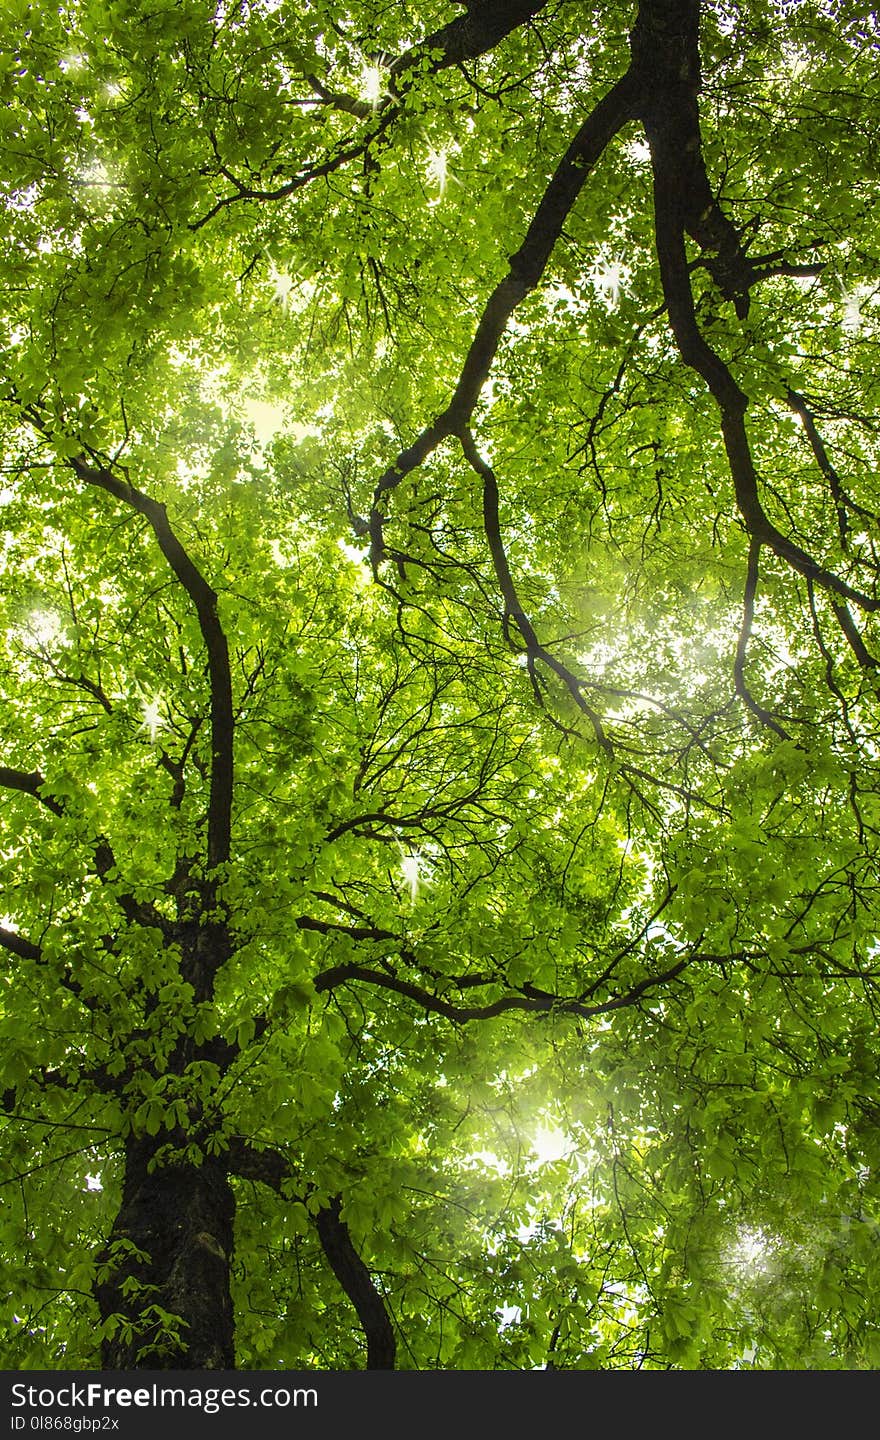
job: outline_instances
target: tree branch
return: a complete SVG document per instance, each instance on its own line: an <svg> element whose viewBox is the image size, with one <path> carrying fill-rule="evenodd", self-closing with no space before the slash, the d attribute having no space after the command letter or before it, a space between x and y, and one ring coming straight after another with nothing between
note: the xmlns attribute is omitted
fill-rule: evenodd
<svg viewBox="0 0 880 1440"><path fill-rule="evenodd" d="M39 771L24 772L13 768L0 766L0 786L31 795L56 816L61 817L67 813L67 807L63 802L41 792L46 780ZM160 925L161 917L153 907L137 901L129 894L120 894L115 897L127 920L152 925ZM100 836L93 841L95 857L95 871L101 880L105 881L108 873L116 867L116 858L106 837Z"/></svg>
<svg viewBox="0 0 880 1440"><path fill-rule="evenodd" d="M548 0L483 0L478 4L468 5L466 13L430 35L390 67L395 77L406 73L419 64L425 55L431 55L431 70L438 71L477 58L495 48L509 33L525 24L546 7Z"/></svg>
<svg viewBox="0 0 880 1440"><path fill-rule="evenodd" d="M64 806L52 797L41 793L45 780L39 771L25 772L0 765L0 786L31 795L58 817L64 813Z"/></svg>
<svg viewBox="0 0 880 1440"><path fill-rule="evenodd" d="M482 1006L461 1006L453 1004L419 986L390 973L351 963L335 966L319 973L313 981L316 992L323 993L355 981L375 986L410 999L427 1012L437 1014L457 1024L492 1018L511 1011L568 1014L588 1019L636 1004L646 992L673 979L685 970L695 957L686 957L659 975L646 977L628 990L604 1002L589 1006L579 999L559 996L527 985L520 994L506 996Z"/></svg>
<svg viewBox="0 0 880 1440"><path fill-rule="evenodd" d="M242 1178L264 1184L281 1194L283 1182L295 1179L290 1162L282 1152L272 1147L258 1148L240 1136L232 1136L226 1153L229 1171ZM302 1198L303 1202L308 1189L305 1185Z"/></svg>
<svg viewBox="0 0 880 1440"><path fill-rule="evenodd" d="M403 96L421 70L432 74L477 58L493 48L510 33L524 24L546 6L549 0L488 0L479 6L469 7L468 12L431 34L393 61L388 68L387 95L375 106L350 95L326 89L318 78L310 74L306 78L321 101L337 110L371 122L360 140L349 142L347 137L341 148L323 160L307 166L289 180L272 188L255 187L239 180L219 163L219 171L234 187L233 193L222 197L199 219L190 223L190 230L200 230L229 205L248 200L263 202L284 200L316 179L327 176L364 155L399 115Z"/></svg>
<svg viewBox="0 0 880 1440"><path fill-rule="evenodd" d="M820 471L828 482L836 512L841 548L845 553L849 553L848 518L846 508L846 500L838 473L831 461L815 422L815 418L803 395L789 388L787 399L792 411L800 418L808 442Z"/></svg>
<svg viewBox="0 0 880 1440"><path fill-rule="evenodd" d="M42 948L17 932L0 926L0 947L20 958L42 966L48 964L43 955ZM75 998L92 1014L98 1007L94 998L84 995L82 985L71 975L69 966L58 976L58 985Z"/></svg>
<svg viewBox="0 0 880 1440"><path fill-rule="evenodd" d="M744 674L747 649L754 617L754 605L759 575L760 543L753 539L750 546L743 602L743 616L734 665L734 676L736 692L759 721L783 739L790 741L791 737L769 712L756 701L746 683Z"/></svg>
<svg viewBox="0 0 880 1440"><path fill-rule="evenodd" d="M490 295L477 326L450 403L393 462L376 483L369 522L372 567L377 570L384 554L383 529L387 495L449 436L460 433L468 426L510 317L539 282L566 221L589 174L615 135L637 112L637 85L631 68L596 105L577 132L545 190L518 250L509 259L509 271Z"/></svg>
<svg viewBox="0 0 880 1440"><path fill-rule="evenodd" d="M396 1346L393 1328L383 1298L353 1243L347 1225L340 1218L341 1198L337 1196L326 1206L320 1208L315 1217L316 1230L326 1258L333 1272L355 1309L367 1342L367 1369L394 1369Z"/></svg>
<svg viewBox="0 0 880 1440"><path fill-rule="evenodd" d="M459 434L465 457L483 481L483 514L484 528L505 610L505 616L513 619L525 644L530 667L539 659L563 682L578 708L589 718L597 741L606 752L611 753L612 747L598 715L587 703L583 695L584 683L541 644L530 620L523 609L511 574L500 528L498 483L493 468L480 456L469 429L463 428Z"/></svg>
<svg viewBox="0 0 880 1440"><path fill-rule="evenodd" d="M662 285L674 338L683 361L703 378L721 413L721 429L739 510L750 537L769 548L808 579L871 612L880 609L880 599L859 592L779 531L764 511L745 423L748 399L721 358L706 341L697 323L684 235L695 230L693 193L721 215L708 184L701 154L696 96L699 86L698 32L700 0L642 0L632 37L633 63L641 82L639 110L652 153L655 235ZM747 296L742 257L729 232L715 217L710 244L716 249L733 296Z"/></svg>
<svg viewBox="0 0 880 1440"><path fill-rule="evenodd" d="M680 226L707 252L702 259L725 298L733 301L737 315L744 319L749 310L749 290L755 276L736 228L723 212L712 190L703 160L697 99L701 86L698 36L700 0L642 0L631 36L633 63L641 79L641 111L653 157L662 157L665 182L673 196Z"/></svg>
<svg viewBox="0 0 880 1440"><path fill-rule="evenodd" d="M0 927L0 946L20 958L42 963L42 949L28 940L17 932L10 930L6 927Z"/></svg>
<svg viewBox="0 0 880 1440"><path fill-rule="evenodd" d="M210 689L211 759L208 819L207 861L210 870L228 860L230 854L234 722L231 675L227 640L217 612L217 595L196 566L170 525L165 506L118 477L104 466L95 467L82 458L73 457L67 463L82 482L104 491L144 516L152 528L160 550L194 607L207 653Z"/></svg>
<svg viewBox="0 0 880 1440"><path fill-rule="evenodd" d="M394 1369L396 1345L393 1329L383 1298L353 1243L348 1227L341 1218L342 1198L336 1195L328 1204L319 1208L313 1217L317 1235L330 1267L355 1309L367 1342L367 1369ZM294 1178L289 1162L282 1152L272 1148L257 1149L240 1137L233 1137L227 1154L230 1171L241 1177L261 1182L282 1195L284 1182ZM304 1188L303 1203L312 1186Z"/></svg>

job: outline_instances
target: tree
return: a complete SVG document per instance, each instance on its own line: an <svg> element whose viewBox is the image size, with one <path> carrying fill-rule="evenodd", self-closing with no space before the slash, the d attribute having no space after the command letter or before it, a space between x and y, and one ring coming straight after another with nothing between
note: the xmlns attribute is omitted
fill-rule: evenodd
<svg viewBox="0 0 880 1440"><path fill-rule="evenodd" d="M7 0L3 22L4 429L2 1054L4 1365L43 1368L875 1368L878 1363L878 775L877 28L867 8L829 0L639 0L590 12L566 0L427 0L399 5L276 0Z"/></svg>

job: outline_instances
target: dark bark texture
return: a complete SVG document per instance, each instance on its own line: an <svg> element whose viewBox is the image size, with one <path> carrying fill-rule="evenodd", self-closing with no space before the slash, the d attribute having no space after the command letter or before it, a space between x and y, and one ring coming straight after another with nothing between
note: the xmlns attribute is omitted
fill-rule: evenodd
<svg viewBox="0 0 880 1440"><path fill-rule="evenodd" d="M150 1169L158 1144L138 1139L128 1146L122 1201L102 1261L110 1273L94 1287L102 1321L114 1313L124 1320L102 1345L103 1369L231 1369L235 1367L233 1310L230 1292L230 1265L233 1247L234 1201L225 1166L207 1158L201 1166L172 1165ZM154 1305L182 1319L178 1342L162 1334L161 1317L149 1312ZM138 1255L114 1243L121 1241L137 1247Z"/></svg>

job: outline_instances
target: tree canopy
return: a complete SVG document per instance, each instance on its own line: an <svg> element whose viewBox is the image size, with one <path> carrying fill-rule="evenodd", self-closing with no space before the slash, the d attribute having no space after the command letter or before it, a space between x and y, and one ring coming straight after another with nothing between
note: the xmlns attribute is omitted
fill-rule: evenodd
<svg viewBox="0 0 880 1440"><path fill-rule="evenodd" d="M6 1368L871 1369L880 1367L878 827L880 823L880 423L876 209L880 198L880 73L876 16L849 0L466 0L4 0L0 129L4 284L0 323L3 480L0 1008L2 1355Z"/></svg>

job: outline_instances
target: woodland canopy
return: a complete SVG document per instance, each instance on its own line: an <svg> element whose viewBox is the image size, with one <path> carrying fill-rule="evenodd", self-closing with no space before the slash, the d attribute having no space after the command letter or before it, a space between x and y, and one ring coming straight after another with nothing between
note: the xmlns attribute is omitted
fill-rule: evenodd
<svg viewBox="0 0 880 1440"><path fill-rule="evenodd" d="M7 1369L880 1369L880 873L880 432L877 217L880 194L880 32L869 8L842 0L403 0L4 0L0 60L0 422L2 426L0 1056L0 1360Z"/></svg>

